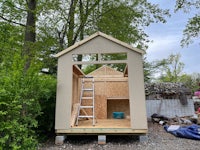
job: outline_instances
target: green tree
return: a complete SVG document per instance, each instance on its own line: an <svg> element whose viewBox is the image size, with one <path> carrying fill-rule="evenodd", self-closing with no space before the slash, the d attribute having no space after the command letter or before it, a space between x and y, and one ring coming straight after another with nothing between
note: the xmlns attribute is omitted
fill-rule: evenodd
<svg viewBox="0 0 200 150"><path fill-rule="evenodd" d="M87 0L86 1L80 0L73 0L67 1L54 1L53 3L54 5L47 4L44 8L45 9L42 13L42 17L38 17L39 30L42 31L38 33L39 36L44 33L51 36L58 44L49 48L45 50L51 49L53 54L60 51L72 45L76 42L81 40L85 37L97 31L101 31L118 39L133 45L140 48L146 49L148 41L148 35L145 34L144 29L146 27L150 24L156 22L165 22L165 17L169 15L168 10L163 10L158 7L158 5L154 5L144 0L131 1L129 0L124 1L120 0L97 0L93 1ZM45 60L45 64L53 64L53 62L46 62L53 59L49 59L49 55L46 55L42 58ZM49 70L55 70L55 65L49 65L51 69ZM43 49L43 54L50 54ZM78 60L82 59L80 54ZM45 32L46 29L49 32Z"/></svg>
<svg viewBox="0 0 200 150"><path fill-rule="evenodd" d="M20 49L12 53L6 53L3 58L0 64L0 124L0 149L36 149L38 145L37 138L36 130L37 128L37 133L41 133L41 129L50 130L47 128L52 128L54 120L50 117L54 117L52 112L54 112L56 83L55 78L44 74L39 74L40 66L37 60L34 60L35 64L30 66L28 70L24 74L24 61L21 57L21 53ZM38 119L45 120L45 122L40 120L38 124ZM46 123L46 128L43 127ZM39 127L40 131L38 131L38 125ZM43 105L49 103L49 105ZM44 118L48 116L48 119ZM48 112L51 111L51 113Z"/></svg>
<svg viewBox="0 0 200 150"><path fill-rule="evenodd" d="M76 42L93 33L97 31L101 31L127 43L131 44L140 45L140 47L145 44L142 43L148 42L147 36L144 32L144 28L150 24L156 22L166 22L165 17L169 15L168 10L163 10L158 7L158 5L154 5L144 0L131 1L129 0L124 1L120 0L96 0L92 1L88 0L85 1L81 0L75 0L65 1L65 0L61 2L59 1L53 6L42 13L43 17L38 19L40 26L44 25L44 22L52 22L46 26L54 30L56 36L59 40L60 46L60 50L61 50L72 45ZM48 15L52 13L52 12L57 15Z"/></svg>
<svg viewBox="0 0 200 150"><path fill-rule="evenodd" d="M12 61L3 60L3 62L0 67L0 74L1 78L0 83L0 126L0 142L1 148L6 149L29 149L36 148L37 142L35 134L33 129L37 127L37 122L35 118L40 114L40 108L37 98L36 100L37 95L38 83L36 75L33 70L29 70L25 76L24 71L24 63L19 54L15 53L10 59L12 58ZM10 57L6 57L7 59Z"/></svg>
<svg viewBox="0 0 200 150"><path fill-rule="evenodd" d="M91 24L89 29L93 31L97 30L101 31L118 39L139 48L146 50L147 46L149 42L148 36L144 31L144 29L152 23L159 22L165 23L166 21L164 17L169 16L168 10L163 10L158 7L158 5L154 5L145 0L140 1L142 0L130 1L131 0L121 1L122 0L115 1L111 0L95 9L93 14L91 23L96 26L94 26L94 28Z"/></svg>
<svg viewBox="0 0 200 150"><path fill-rule="evenodd" d="M41 130L44 122L38 124L38 119L44 120L48 115L48 118L45 123L50 123L44 129L52 128L52 121L54 123L53 114L49 117L48 111L52 111L52 108L55 104L55 77L49 77L39 73L42 66L38 59L37 50L40 43L36 43L36 0L31 0L25 1L21 0L13 1L6 1L2 0L0 3L0 42L0 50L1 54L0 57L0 149L37 149L37 133L35 132L38 126L39 126ZM45 107L40 105L47 104L47 100L50 104ZM42 115L43 111L47 115Z"/></svg>
<svg viewBox="0 0 200 150"><path fill-rule="evenodd" d="M154 76L153 76L157 67L152 64L152 63L147 61L145 57L143 61L144 76L144 81L147 83L152 82L154 80Z"/></svg>
<svg viewBox="0 0 200 150"><path fill-rule="evenodd" d="M6 0L2 0L0 3L1 8L0 11L0 18L4 21L11 24L18 25L22 27L24 27L24 34L23 32L24 37L23 44L23 48L22 55L25 59L26 60L24 66L25 72L30 67L32 59L33 59L34 55L35 48L34 47L36 39L36 11L37 1L35 0L26 0L28 1L20 0L15 1L13 0L8 1Z"/></svg>
<svg viewBox="0 0 200 150"><path fill-rule="evenodd" d="M178 82L185 83L183 84L187 86L185 87L188 87L193 93L199 89L200 87L199 88L200 78L200 74L198 73L193 73L191 74L182 74L179 78L180 81Z"/></svg>
<svg viewBox="0 0 200 150"><path fill-rule="evenodd" d="M181 45L184 46L186 46L192 43L193 43L194 39L198 39L198 38L200 35L200 17L199 13L200 9L200 0L196 0L192 1L188 0L176 0L176 4L175 11L182 10L186 13L190 13L191 10L196 10L196 14L193 17L188 19L188 23L187 23L186 27L183 32L183 37L181 41Z"/></svg>
<svg viewBox="0 0 200 150"><path fill-rule="evenodd" d="M181 55L179 54L171 54L167 59L159 60L160 61L155 61L154 64L157 68L157 72L160 76L159 75L159 80L163 82L180 82L180 78L183 72L182 72L184 67L184 63L182 62L180 62Z"/></svg>
<svg viewBox="0 0 200 150"><path fill-rule="evenodd" d="M13 61L9 58L6 58L6 59L4 58L9 56L6 54L10 54L10 56L14 55L14 53L20 49L22 49L23 45L23 35L20 33L23 32L23 28L19 27L20 26L16 26L10 25L11 24L5 22L1 22L0 25L0 57L0 63L6 63L2 61L4 60L5 61L8 59L9 61Z"/></svg>

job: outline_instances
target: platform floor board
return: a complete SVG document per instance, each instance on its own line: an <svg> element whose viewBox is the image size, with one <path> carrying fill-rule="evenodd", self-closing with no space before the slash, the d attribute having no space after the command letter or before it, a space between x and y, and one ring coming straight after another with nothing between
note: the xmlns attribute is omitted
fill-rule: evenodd
<svg viewBox="0 0 200 150"><path fill-rule="evenodd" d="M130 121L129 119L99 119L95 120L97 121L94 127L92 124L92 119L89 120L80 120L78 126L74 126L73 128L131 128Z"/></svg>

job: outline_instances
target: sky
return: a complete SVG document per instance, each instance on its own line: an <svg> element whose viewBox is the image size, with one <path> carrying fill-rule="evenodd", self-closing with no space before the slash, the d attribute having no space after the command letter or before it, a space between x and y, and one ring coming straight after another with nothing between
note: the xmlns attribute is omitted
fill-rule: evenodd
<svg viewBox="0 0 200 150"><path fill-rule="evenodd" d="M200 61L200 45L197 40L192 44L191 44L187 47L182 48L180 45L180 41L181 41L183 35L183 31L187 23L188 19L192 17L193 16L195 12L191 12L188 14L183 13L183 11L180 11L174 14L175 0L148 0L153 4L159 4L159 7L165 9L170 9L171 17L167 18L167 23L163 24L164 23L156 23L151 25L145 29L146 33L149 35L149 39L154 41L153 42L149 44L149 47L146 52L147 52L146 56L148 61L150 62L156 60L160 60L166 58L171 54L175 54L180 53L182 58L179 60L185 64L184 68L183 73L189 74L196 73L200 73L200 65L199 67Z"/></svg>

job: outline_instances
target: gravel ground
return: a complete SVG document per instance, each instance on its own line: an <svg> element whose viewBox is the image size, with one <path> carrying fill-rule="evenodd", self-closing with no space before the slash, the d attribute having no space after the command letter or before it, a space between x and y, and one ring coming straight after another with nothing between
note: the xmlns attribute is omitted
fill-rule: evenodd
<svg viewBox="0 0 200 150"><path fill-rule="evenodd" d="M104 145L98 145L97 141L98 137L96 136L68 136L65 142L62 146L58 146L54 144L54 140L53 138L48 141L40 146L39 150L200 150L200 141L187 139L179 138L172 135L166 132L161 125L157 124L153 124L151 123L152 122L148 123L148 141L140 143L137 136L106 136L106 144Z"/></svg>

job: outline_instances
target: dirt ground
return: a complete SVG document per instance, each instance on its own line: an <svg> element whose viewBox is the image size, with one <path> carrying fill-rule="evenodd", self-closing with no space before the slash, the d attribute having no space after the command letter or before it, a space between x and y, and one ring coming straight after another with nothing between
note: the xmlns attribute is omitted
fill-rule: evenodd
<svg viewBox="0 0 200 150"><path fill-rule="evenodd" d="M68 136L65 142L62 146L58 146L54 144L54 138L52 138L48 141L47 142L40 145L38 149L41 150L200 150L200 141L187 139L179 138L166 132L163 128L163 126L149 122L148 125L148 140L145 142L139 142L138 137L136 136L106 136L106 144L104 145L98 145L97 141L99 137L95 136Z"/></svg>

